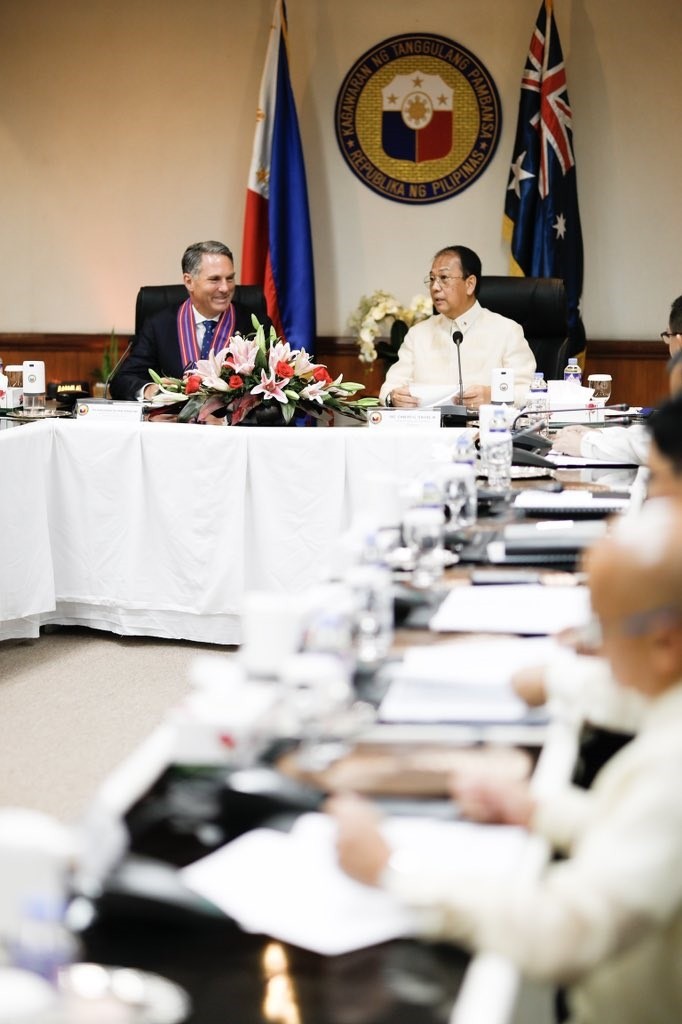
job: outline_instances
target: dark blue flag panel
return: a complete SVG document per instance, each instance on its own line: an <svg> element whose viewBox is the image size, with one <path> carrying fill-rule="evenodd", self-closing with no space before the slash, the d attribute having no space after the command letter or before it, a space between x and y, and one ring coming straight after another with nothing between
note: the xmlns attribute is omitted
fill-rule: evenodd
<svg viewBox="0 0 682 1024"><path fill-rule="evenodd" d="M585 335L579 309L583 276L583 245L578 203L572 124L563 56L550 0L545 0L540 10L531 42L522 78L517 128L505 205L505 218L513 259L525 276L563 278L566 287L568 304L570 351L573 355L585 347Z"/></svg>

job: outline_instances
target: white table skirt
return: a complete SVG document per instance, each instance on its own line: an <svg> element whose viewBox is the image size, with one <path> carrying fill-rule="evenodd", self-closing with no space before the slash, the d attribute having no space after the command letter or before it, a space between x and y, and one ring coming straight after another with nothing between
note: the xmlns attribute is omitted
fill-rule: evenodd
<svg viewBox="0 0 682 1024"><path fill-rule="evenodd" d="M133 635L149 635L225 644L239 644L241 603L246 590L278 591L286 598L324 579L333 565L341 534L360 518L383 523L399 518L401 488L427 466L440 433L359 429L223 428L165 423L113 424L60 420L27 425L0 432L0 531L3 565L0 574L0 639L36 636L42 624L77 624Z"/></svg>

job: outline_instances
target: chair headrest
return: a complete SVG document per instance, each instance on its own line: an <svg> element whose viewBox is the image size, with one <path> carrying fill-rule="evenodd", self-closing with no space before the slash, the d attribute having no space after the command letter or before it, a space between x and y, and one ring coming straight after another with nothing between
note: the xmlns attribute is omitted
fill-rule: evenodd
<svg viewBox="0 0 682 1024"><path fill-rule="evenodd" d="M135 320L135 335L138 335L145 320L168 307L177 307L186 300L188 292L184 284L142 286L139 290L136 301ZM265 299L262 285L239 285L235 286L234 301L243 306L258 317L259 321L264 322L267 316Z"/></svg>
<svg viewBox="0 0 682 1024"><path fill-rule="evenodd" d="M543 337L566 337L568 332L567 321L567 301L564 283L562 279L502 276L482 276L479 299L482 306L516 321L523 327L526 338Z"/></svg>

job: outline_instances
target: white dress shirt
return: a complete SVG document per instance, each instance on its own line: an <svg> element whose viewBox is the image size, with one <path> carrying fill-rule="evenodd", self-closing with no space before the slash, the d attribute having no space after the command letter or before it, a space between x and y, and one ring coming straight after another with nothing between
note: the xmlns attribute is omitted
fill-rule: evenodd
<svg viewBox="0 0 682 1024"><path fill-rule="evenodd" d="M518 323L482 307L476 302L463 315L454 320L438 314L416 324L408 331L400 348L398 361L390 367L380 393L380 400L384 401L389 392L412 383L425 384L453 384L453 395L459 390L459 382L456 345L452 341L453 331L460 330L463 336L460 349L464 390L472 386L490 386L492 369L503 366L515 371L515 402L521 406L525 401L535 366L535 359Z"/></svg>
<svg viewBox="0 0 682 1024"><path fill-rule="evenodd" d="M542 877L500 880L454 873L439 874L425 865L420 872L386 869L382 884L422 915L424 934L448 938L469 947L503 953L529 975L568 984L572 1019L577 1024L674 1024L682 1019L682 808L679 789L682 776L682 682L650 702L637 737L604 765L589 792L569 787L539 805L532 825L556 847L571 852L568 860L550 865Z"/></svg>

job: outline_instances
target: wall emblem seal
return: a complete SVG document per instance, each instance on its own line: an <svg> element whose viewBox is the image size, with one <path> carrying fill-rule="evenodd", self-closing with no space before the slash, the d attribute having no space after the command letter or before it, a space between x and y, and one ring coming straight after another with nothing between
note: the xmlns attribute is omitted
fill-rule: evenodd
<svg viewBox="0 0 682 1024"><path fill-rule="evenodd" d="M344 158L353 173L375 192L392 200L413 204L438 202L461 192L482 174L493 157L501 132L501 107L495 83L484 65L474 54L449 38L428 34L410 34L386 38L361 56L346 75L338 94L335 113L336 138Z"/></svg>

